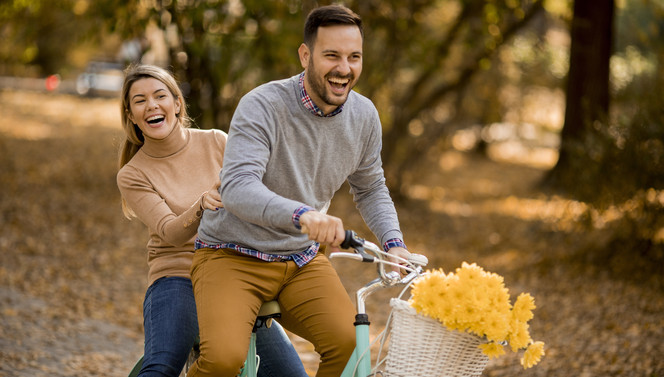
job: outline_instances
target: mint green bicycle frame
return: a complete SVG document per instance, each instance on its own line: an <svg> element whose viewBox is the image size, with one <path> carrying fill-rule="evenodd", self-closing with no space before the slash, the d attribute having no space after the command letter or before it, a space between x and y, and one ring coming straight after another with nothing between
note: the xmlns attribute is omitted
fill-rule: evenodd
<svg viewBox="0 0 664 377"><path fill-rule="evenodd" d="M258 357L256 353L256 333L252 331L251 337L250 344L245 364L239 377L256 377L258 368Z"/></svg>
<svg viewBox="0 0 664 377"><path fill-rule="evenodd" d="M369 338L369 323L363 324L356 324L356 347L347 364L341 376L342 377L368 376L371 371L371 361L370 359L371 355L369 349L370 345Z"/></svg>
<svg viewBox="0 0 664 377"><path fill-rule="evenodd" d="M379 277L357 291L356 297L357 299L357 313L355 318L356 340L356 346L344 370L340 377L365 377L371 375L371 358L369 332L369 320L366 311L365 302L367 297L376 290L394 285L394 280L400 280L397 272L385 274L392 279L385 281Z"/></svg>

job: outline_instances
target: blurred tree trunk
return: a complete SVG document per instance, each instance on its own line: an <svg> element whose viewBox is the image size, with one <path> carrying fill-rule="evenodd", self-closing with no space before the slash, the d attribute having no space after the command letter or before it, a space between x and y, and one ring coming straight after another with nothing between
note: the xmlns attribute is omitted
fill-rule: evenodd
<svg viewBox="0 0 664 377"><path fill-rule="evenodd" d="M597 145L591 145L602 136L597 133L607 124L609 105L609 79L610 59L613 49L614 0L587 1L577 0L574 4L574 14L571 27L570 66L567 80L566 99L566 109L558 161L545 180L548 185L560 189L579 183L585 169L592 169L592 165L602 157ZM590 181L582 184L592 184Z"/></svg>

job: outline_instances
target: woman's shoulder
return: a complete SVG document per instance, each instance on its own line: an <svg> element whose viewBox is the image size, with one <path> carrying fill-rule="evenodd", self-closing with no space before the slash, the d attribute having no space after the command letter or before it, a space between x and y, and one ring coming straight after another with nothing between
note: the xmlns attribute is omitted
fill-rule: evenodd
<svg viewBox="0 0 664 377"><path fill-rule="evenodd" d="M116 176L116 183L120 189L134 185L140 181L144 181L147 179L144 172L136 162L139 158L133 158L129 162L120 168Z"/></svg>
<svg viewBox="0 0 664 377"><path fill-rule="evenodd" d="M192 141L196 143L210 144L214 144L220 146L225 146L227 135L224 131L217 129L205 129L189 128L188 130L192 138Z"/></svg>

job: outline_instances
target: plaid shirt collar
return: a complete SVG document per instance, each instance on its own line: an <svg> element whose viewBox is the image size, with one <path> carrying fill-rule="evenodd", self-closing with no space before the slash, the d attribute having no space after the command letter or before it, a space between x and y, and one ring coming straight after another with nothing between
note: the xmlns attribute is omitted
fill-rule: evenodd
<svg viewBox="0 0 664 377"><path fill-rule="evenodd" d="M304 80L305 72L302 72L299 76L299 81L300 97L302 102L304 106L316 116L325 117L331 117L336 115L340 113L343 109L343 104L326 116L319 107L315 105L306 91L304 84Z"/></svg>

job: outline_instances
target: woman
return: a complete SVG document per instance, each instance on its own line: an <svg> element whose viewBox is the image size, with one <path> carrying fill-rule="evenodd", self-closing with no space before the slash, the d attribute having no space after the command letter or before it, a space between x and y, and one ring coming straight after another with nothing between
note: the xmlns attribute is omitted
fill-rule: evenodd
<svg viewBox="0 0 664 377"><path fill-rule="evenodd" d="M164 69L149 65L132 65L126 69L122 93L122 122L126 137L121 149L117 181L122 197L123 211L128 218L137 217L147 226L150 234L148 245L148 289L145 296L144 309L145 348L143 365L139 376L179 376L198 334L198 324L190 274L196 232L203 210L217 210L223 206L218 192L220 172L227 135L220 130L200 130L191 128L183 95L172 75ZM276 322L271 328L258 330L257 347L261 360L260 376L306 376L303 366L282 328Z"/></svg>

